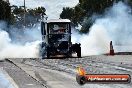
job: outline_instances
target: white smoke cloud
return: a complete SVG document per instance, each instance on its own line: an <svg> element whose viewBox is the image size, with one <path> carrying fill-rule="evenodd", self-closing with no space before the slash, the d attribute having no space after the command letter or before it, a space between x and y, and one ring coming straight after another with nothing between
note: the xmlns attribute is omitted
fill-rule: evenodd
<svg viewBox="0 0 132 88"><path fill-rule="evenodd" d="M114 45L114 48L116 52L121 51L132 51L132 47L129 45L132 45L132 16L131 9L127 5L122 2L118 2L120 3L116 3L105 13L104 17L97 19L90 29L90 30L89 34L83 35L81 36L83 37L77 37L77 39L81 43L82 47L82 55L84 56L91 55L95 55L99 54L108 53L109 51L109 45L110 41L113 41ZM76 34L74 37L74 40L76 40Z"/></svg>
<svg viewBox="0 0 132 88"><path fill-rule="evenodd" d="M41 6L45 7L46 9L46 14L47 14L49 19L54 19L59 18L60 13L62 12L62 8L65 7L74 7L77 3L78 5L79 0L25 0L26 1L26 7L31 8L35 8ZM9 1L11 4L12 5L22 6L23 4L23 2L24 0L9 0Z"/></svg>
<svg viewBox="0 0 132 88"><path fill-rule="evenodd" d="M27 32L27 34L25 34L26 37L23 36L24 40L27 40L27 42L23 44L21 44L21 41L16 41L19 42L19 43L16 44L12 42L11 38L9 37L9 34L6 31L3 30L3 28L7 28L3 26L3 28L0 28L0 59L4 59L4 58L38 58L39 57L39 46L38 46L40 42L40 40L35 40L35 41L29 42L29 39L31 39L31 37L32 37L32 39L36 37L32 37L32 36L38 36L37 33L35 34L33 32L30 32L30 35L29 35L28 31L31 31L31 30L28 30L28 29L25 32ZM0 24L3 24L3 23L0 23ZM32 29L32 31L35 31ZM12 30L12 29L9 29ZM37 29L35 30L36 31ZM31 36L32 33L32 36ZM1 26L0 26L1 27ZM40 34L39 34L40 35ZM26 35L27 35L27 36ZM40 37L41 38L41 37Z"/></svg>
<svg viewBox="0 0 132 88"><path fill-rule="evenodd" d="M109 44L112 39L113 42L115 51L132 51L132 47L130 46L132 43L132 34L131 36L132 30L132 26L131 28L132 23L132 19L131 10L128 6L121 2L115 4L105 13L104 17L97 19L91 28L89 34L85 34L81 35L76 32L73 32L72 37L72 42L74 43L79 42L81 43L82 51L82 55L84 56L91 55L95 55L99 54L108 53L109 51ZM27 29L25 32L25 35L23 36L24 40L28 40L23 45L21 44L16 44L12 43L12 41L7 32L3 30L4 28L5 30L6 26L4 23L0 23L0 58L32 58L39 57L39 53L38 44L40 42L41 38L41 33L36 30L31 30ZM34 40L30 41L28 41L32 39ZM125 48L124 46L125 44ZM15 33L14 34L15 36Z"/></svg>
<svg viewBox="0 0 132 88"><path fill-rule="evenodd" d="M6 24L0 22L0 58L31 58L39 57L38 55L39 51L38 46L39 41L41 41L41 36L40 31L37 30L38 28L26 29L24 32L24 34L21 34L19 31L20 29L11 28L10 31L14 39L12 40L7 32L2 29L6 29ZM73 7L80 1L76 0L26 0L24 1L26 1L26 7L29 8L35 8L41 6L45 7L46 9L46 14L47 14L49 19L54 19L59 18L59 14L62 12L62 8L65 7ZM9 0L9 1L11 5L23 6L23 2L24 0L14 0ZM40 27L40 25L36 26L39 27ZM23 35L24 36L19 36L19 35Z"/></svg>

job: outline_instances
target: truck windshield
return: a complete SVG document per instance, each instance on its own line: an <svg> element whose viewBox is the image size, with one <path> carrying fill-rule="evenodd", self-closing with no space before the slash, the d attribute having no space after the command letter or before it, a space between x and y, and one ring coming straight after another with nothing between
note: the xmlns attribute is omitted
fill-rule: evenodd
<svg viewBox="0 0 132 88"><path fill-rule="evenodd" d="M67 23L52 23L48 25L49 31L49 41L52 43L58 43L62 41L69 41L69 40L70 36L69 38L70 34L70 30L69 32L70 28L69 26L71 26Z"/></svg>
<svg viewBox="0 0 132 88"><path fill-rule="evenodd" d="M69 30L69 24L65 23L52 23L50 24L49 25L49 34L67 34Z"/></svg>

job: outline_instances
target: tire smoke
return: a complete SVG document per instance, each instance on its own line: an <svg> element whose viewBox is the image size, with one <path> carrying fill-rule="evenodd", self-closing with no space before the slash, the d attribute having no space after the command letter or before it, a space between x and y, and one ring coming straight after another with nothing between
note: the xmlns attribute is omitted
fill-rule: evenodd
<svg viewBox="0 0 132 88"><path fill-rule="evenodd" d="M18 35L16 31L12 33L15 35L15 33L18 38L19 37L19 38L19 40L14 39L12 40L9 35L10 34L2 29L7 27L3 27L3 25L0 25L0 57L1 59L10 58L38 58L39 56L39 46L38 46L40 42L40 40L36 37L32 37L35 36L41 36L38 31L38 34L36 33L37 29L36 30L34 29L30 29L32 30L27 29L23 32L26 34L22 35L20 34ZM24 42L21 40L25 40ZM0 24L4 24L2 23L0 23ZM9 29L12 30L14 29ZM18 28L17 30L19 30ZM16 42L14 42L15 40ZM22 36L20 37L19 36ZM41 37L40 38L41 40Z"/></svg>
<svg viewBox="0 0 132 88"><path fill-rule="evenodd" d="M124 52L132 51L132 29L131 24L132 26L132 13L130 7L125 4L122 2L117 2L119 3L115 3L112 7L107 10L102 18L100 18L96 19L95 23L91 26L90 31L88 34L80 34L75 31L73 31L72 36L72 42L74 43L78 42L81 43L82 51L82 56L95 55L97 55L107 53L109 52L109 45L110 41L113 41L114 45L115 52L123 51ZM10 34L18 36L18 38L11 40L13 39L9 36L8 32L4 31L6 27L6 26L4 23L0 22L0 58L35 58L39 57L39 46L38 46L41 40L41 35L40 30L37 30L37 28L26 29L24 32L23 36L19 37L19 33L18 33L17 29ZM39 27L40 27L40 25L36 26ZM13 42L16 41L17 39L17 42ZM9 29L12 30L14 29Z"/></svg>
<svg viewBox="0 0 132 88"><path fill-rule="evenodd" d="M73 42L79 42L81 43L82 51L82 55L84 56L91 55L95 55L109 53L109 45L110 41L113 41L114 45L114 48L116 52L120 52L119 51L123 52L127 52L132 51L132 15L131 8L122 2L117 2L119 3L115 3L112 7L107 10L102 18L100 18L96 19L94 24L91 26L89 34L83 35L79 35L73 33Z"/></svg>

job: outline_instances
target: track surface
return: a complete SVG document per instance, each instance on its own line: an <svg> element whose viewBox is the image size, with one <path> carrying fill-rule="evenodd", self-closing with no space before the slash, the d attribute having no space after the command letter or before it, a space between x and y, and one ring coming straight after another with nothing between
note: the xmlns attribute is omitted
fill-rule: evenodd
<svg viewBox="0 0 132 88"><path fill-rule="evenodd" d="M73 58L60 60L58 59L59 60L52 59L54 60L49 59L45 60L35 59L9 59L3 62L3 64L8 65L6 66L3 66L8 73L20 87L21 88L132 88L132 83L128 84L86 84L83 86L81 86L77 84L75 79L76 73L76 68L81 65L82 66L86 69L87 73L93 74L97 74L97 73L101 74L105 73L112 74L130 74L132 77L132 56L127 55L109 56L103 55L99 55L101 56L92 56L80 58ZM15 71L16 70L16 72L11 72L14 71ZM16 69L14 70L10 70L13 69ZM11 66L12 66L11 69L10 66ZM9 68L8 66L9 65Z"/></svg>
<svg viewBox="0 0 132 88"><path fill-rule="evenodd" d="M0 63L0 68L1 68L7 72L9 76L13 79L16 84L17 84L18 88L46 88L42 85L40 84L42 83L40 83L33 78L24 71L17 66L16 66L10 62L8 61L3 61L1 62ZM3 88L7 88L9 87L5 87ZM2 88L1 86L0 88Z"/></svg>

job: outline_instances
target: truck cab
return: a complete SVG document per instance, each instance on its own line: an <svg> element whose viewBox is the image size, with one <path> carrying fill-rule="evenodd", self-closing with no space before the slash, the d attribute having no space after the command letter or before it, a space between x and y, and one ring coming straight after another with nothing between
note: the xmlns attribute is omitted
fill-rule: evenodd
<svg viewBox="0 0 132 88"><path fill-rule="evenodd" d="M46 20L45 22L41 22L41 26L42 42L40 52L42 58L54 58L63 57L61 58L68 57L72 57L72 53L77 53L77 56L80 57L81 57L81 49L80 44L72 44L71 39L71 21L67 19L55 19L51 20Z"/></svg>

